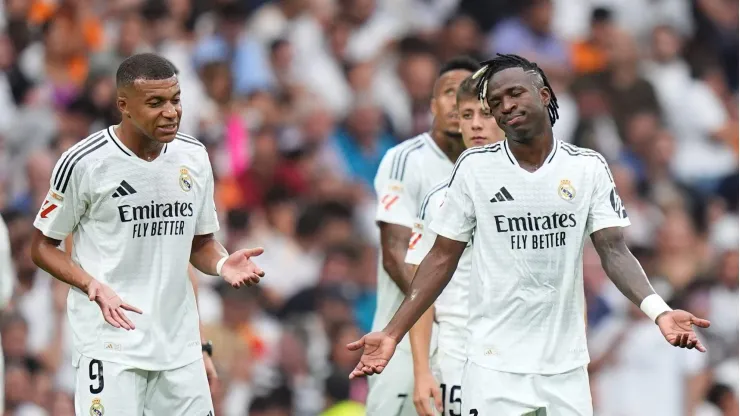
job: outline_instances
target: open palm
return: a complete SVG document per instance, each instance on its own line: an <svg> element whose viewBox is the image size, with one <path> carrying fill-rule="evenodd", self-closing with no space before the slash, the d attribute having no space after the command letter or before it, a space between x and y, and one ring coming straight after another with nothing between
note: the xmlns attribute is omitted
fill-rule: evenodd
<svg viewBox="0 0 740 416"><path fill-rule="evenodd" d="M657 318L656 322L665 338L671 345L683 348L691 349L695 348L702 352L706 352L706 349L698 339L693 327L708 328L711 323L707 320L698 318L686 311L682 310L673 310L662 314Z"/></svg>
<svg viewBox="0 0 740 416"><path fill-rule="evenodd" d="M257 284L265 273L250 259L260 255L265 251L261 248L254 248L252 249L245 249L239 250L231 254L224 263L221 270L221 275L225 281L235 288L243 286L251 286Z"/></svg>
<svg viewBox="0 0 740 416"><path fill-rule="evenodd" d="M373 332L364 336L359 340L347 345L347 348L352 351L363 349L363 353L358 364L350 375L350 379L367 375L380 374L387 365L394 353L397 343L395 340L383 332Z"/></svg>

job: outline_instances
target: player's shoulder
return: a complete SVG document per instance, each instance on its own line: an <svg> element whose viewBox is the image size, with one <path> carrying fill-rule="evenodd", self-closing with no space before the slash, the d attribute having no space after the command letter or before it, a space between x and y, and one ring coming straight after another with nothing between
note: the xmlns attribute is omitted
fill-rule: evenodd
<svg viewBox="0 0 740 416"><path fill-rule="evenodd" d="M438 183L431 188L426 194L423 199L418 213L418 217L424 220L429 211L430 207L435 206L435 201L443 197L448 184L448 180L446 179Z"/></svg>
<svg viewBox="0 0 740 416"><path fill-rule="evenodd" d="M63 193L74 178L81 178L95 166L99 165L101 161L108 159L112 153L116 151L115 144L110 135L107 129L102 129L91 134L74 145L61 154L52 173L52 183L54 191Z"/></svg>
<svg viewBox="0 0 740 416"><path fill-rule="evenodd" d="M379 171L378 173L388 177L387 179L402 181L408 177L409 172L414 172L409 167L413 165L418 158L423 157L423 150L429 147L429 142L430 138L428 133L424 133L408 139L389 149L384 156L381 163L383 172Z"/></svg>
<svg viewBox="0 0 740 416"><path fill-rule="evenodd" d="M567 165L579 169L587 168L592 169L602 169L606 167L608 170L608 163L602 154L595 150L582 147L569 143L561 141L558 141L558 149L555 151L560 151Z"/></svg>
<svg viewBox="0 0 740 416"><path fill-rule="evenodd" d="M502 154L503 142L495 143L477 147L470 148L464 151L458 158L453 169L450 179L448 183L452 183L455 177L461 168L466 169L470 168L477 163L489 163L491 155L498 155Z"/></svg>
<svg viewBox="0 0 740 416"><path fill-rule="evenodd" d="M202 153L207 154L207 150L205 145L194 136L183 132L178 131L176 134L175 139L167 145L172 147L172 150L179 151Z"/></svg>

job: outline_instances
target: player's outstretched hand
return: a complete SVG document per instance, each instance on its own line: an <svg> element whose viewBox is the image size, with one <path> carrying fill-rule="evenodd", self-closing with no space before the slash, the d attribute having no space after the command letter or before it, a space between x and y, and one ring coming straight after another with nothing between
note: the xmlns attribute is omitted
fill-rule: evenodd
<svg viewBox="0 0 740 416"><path fill-rule="evenodd" d="M380 374L387 365L393 355L397 344L395 340L383 332L374 332L363 336L360 340L347 344L347 348L352 351L363 349L363 353L358 364L349 376L350 379L367 375Z"/></svg>
<svg viewBox="0 0 740 416"><path fill-rule="evenodd" d="M135 329L135 325L124 315L124 310L142 314L141 310L126 303L108 286L98 281L93 279L88 288L88 296L90 301L95 301L100 308L107 323L117 328L122 328L127 330L131 330Z"/></svg>
<svg viewBox="0 0 740 416"><path fill-rule="evenodd" d="M233 287L238 289L239 287L256 285L265 274L250 258L258 256L264 252L264 248L254 248L252 249L245 249L239 250L231 254L224 263L221 270L221 274L225 281Z"/></svg>
<svg viewBox="0 0 740 416"><path fill-rule="evenodd" d="M415 372L414 379L414 389L413 400L418 416L436 416L440 413L444 412L442 395L438 382L428 369L425 373L421 374ZM437 411L432 407L430 399L432 398Z"/></svg>
<svg viewBox="0 0 740 416"><path fill-rule="evenodd" d="M696 349L702 352L706 352L706 349L698 339L693 327L708 328L711 323L707 320L698 318L686 311L682 310L675 310L662 313L656 320L656 322L665 338L670 344L681 348Z"/></svg>

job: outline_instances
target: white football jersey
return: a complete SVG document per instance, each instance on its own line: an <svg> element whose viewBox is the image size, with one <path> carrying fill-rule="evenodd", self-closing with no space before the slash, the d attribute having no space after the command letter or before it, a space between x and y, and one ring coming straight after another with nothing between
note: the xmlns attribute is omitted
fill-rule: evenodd
<svg viewBox="0 0 740 416"><path fill-rule="evenodd" d="M452 173L442 208L430 226L437 234L455 240L468 242L475 231L475 243L472 248L473 263L469 291L470 316L468 322L469 337L467 357L475 363L495 370L516 373L554 374L568 371L589 363L585 334L582 259L584 240L594 232L607 227L624 227L630 225L626 212L618 195L606 162L600 154L556 140L552 150L544 165L532 173L520 167L508 147L507 141L468 150L460 156Z"/></svg>
<svg viewBox="0 0 740 416"><path fill-rule="evenodd" d="M466 343L468 336L466 327L468 316L468 289L472 264L472 238L463 252L451 280L435 302L435 318L439 325L438 339L437 343L439 350L456 359L464 361L466 357ZM437 234L428 227L432 221L439 214L447 186L448 180L444 180L432 188L424 198L418 213L418 217L415 223L405 262L414 265L419 265L424 258L428 254L435 242Z"/></svg>
<svg viewBox="0 0 740 416"><path fill-rule="evenodd" d="M202 358L198 315L193 291L187 272L193 237L214 232L220 229L215 209L213 175L206 148L193 137L178 133L176 140L164 146L162 152L154 161L148 162L138 157L119 140L112 126L88 137L64 153L56 164L50 183L51 189L33 224L45 235L58 241L73 233L73 260L94 278L109 286L126 302L141 309L143 314L124 312L137 328L131 331L116 328L105 322L99 307L77 288L70 290L67 304L70 323L74 335L75 361L82 355L104 361L114 362L145 370L156 371L181 367Z"/></svg>
<svg viewBox="0 0 740 416"><path fill-rule="evenodd" d="M378 197L376 221L399 225L413 229L418 209L428 190L441 180L448 178L454 165L446 155L442 152L428 133L423 133L392 148L383 157L374 181L375 190ZM373 330L378 331L383 329L394 315L404 298L403 294L382 266L382 253L378 260L377 305L373 323ZM402 348L411 348L407 336L401 343Z"/></svg>

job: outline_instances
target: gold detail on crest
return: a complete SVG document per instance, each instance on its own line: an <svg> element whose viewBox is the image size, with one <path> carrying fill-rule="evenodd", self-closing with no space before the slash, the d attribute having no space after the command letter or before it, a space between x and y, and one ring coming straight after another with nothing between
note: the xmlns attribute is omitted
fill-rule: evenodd
<svg viewBox="0 0 740 416"><path fill-rule="evenodd" d="M183 191L188 192L192 189L193 185L192 177L191 177L187 168L182 167L180 168L179 185Z"/></svg>
<svg viewBox="0 0 740 416"><path fill-rule="evenodd" d="M90 416L103 416L105 412L105 410L99 398L96 398L92 400L92 404L90 408Z"/></svg>
<svg viewBox="0 0 740 416"><path fill-rule="evenodd" d="M558 195L563 199L567 201L571 201L575 198L576 194L576 190L575 189L569 180L565 179L561 180L558 188Z"/></svg>

